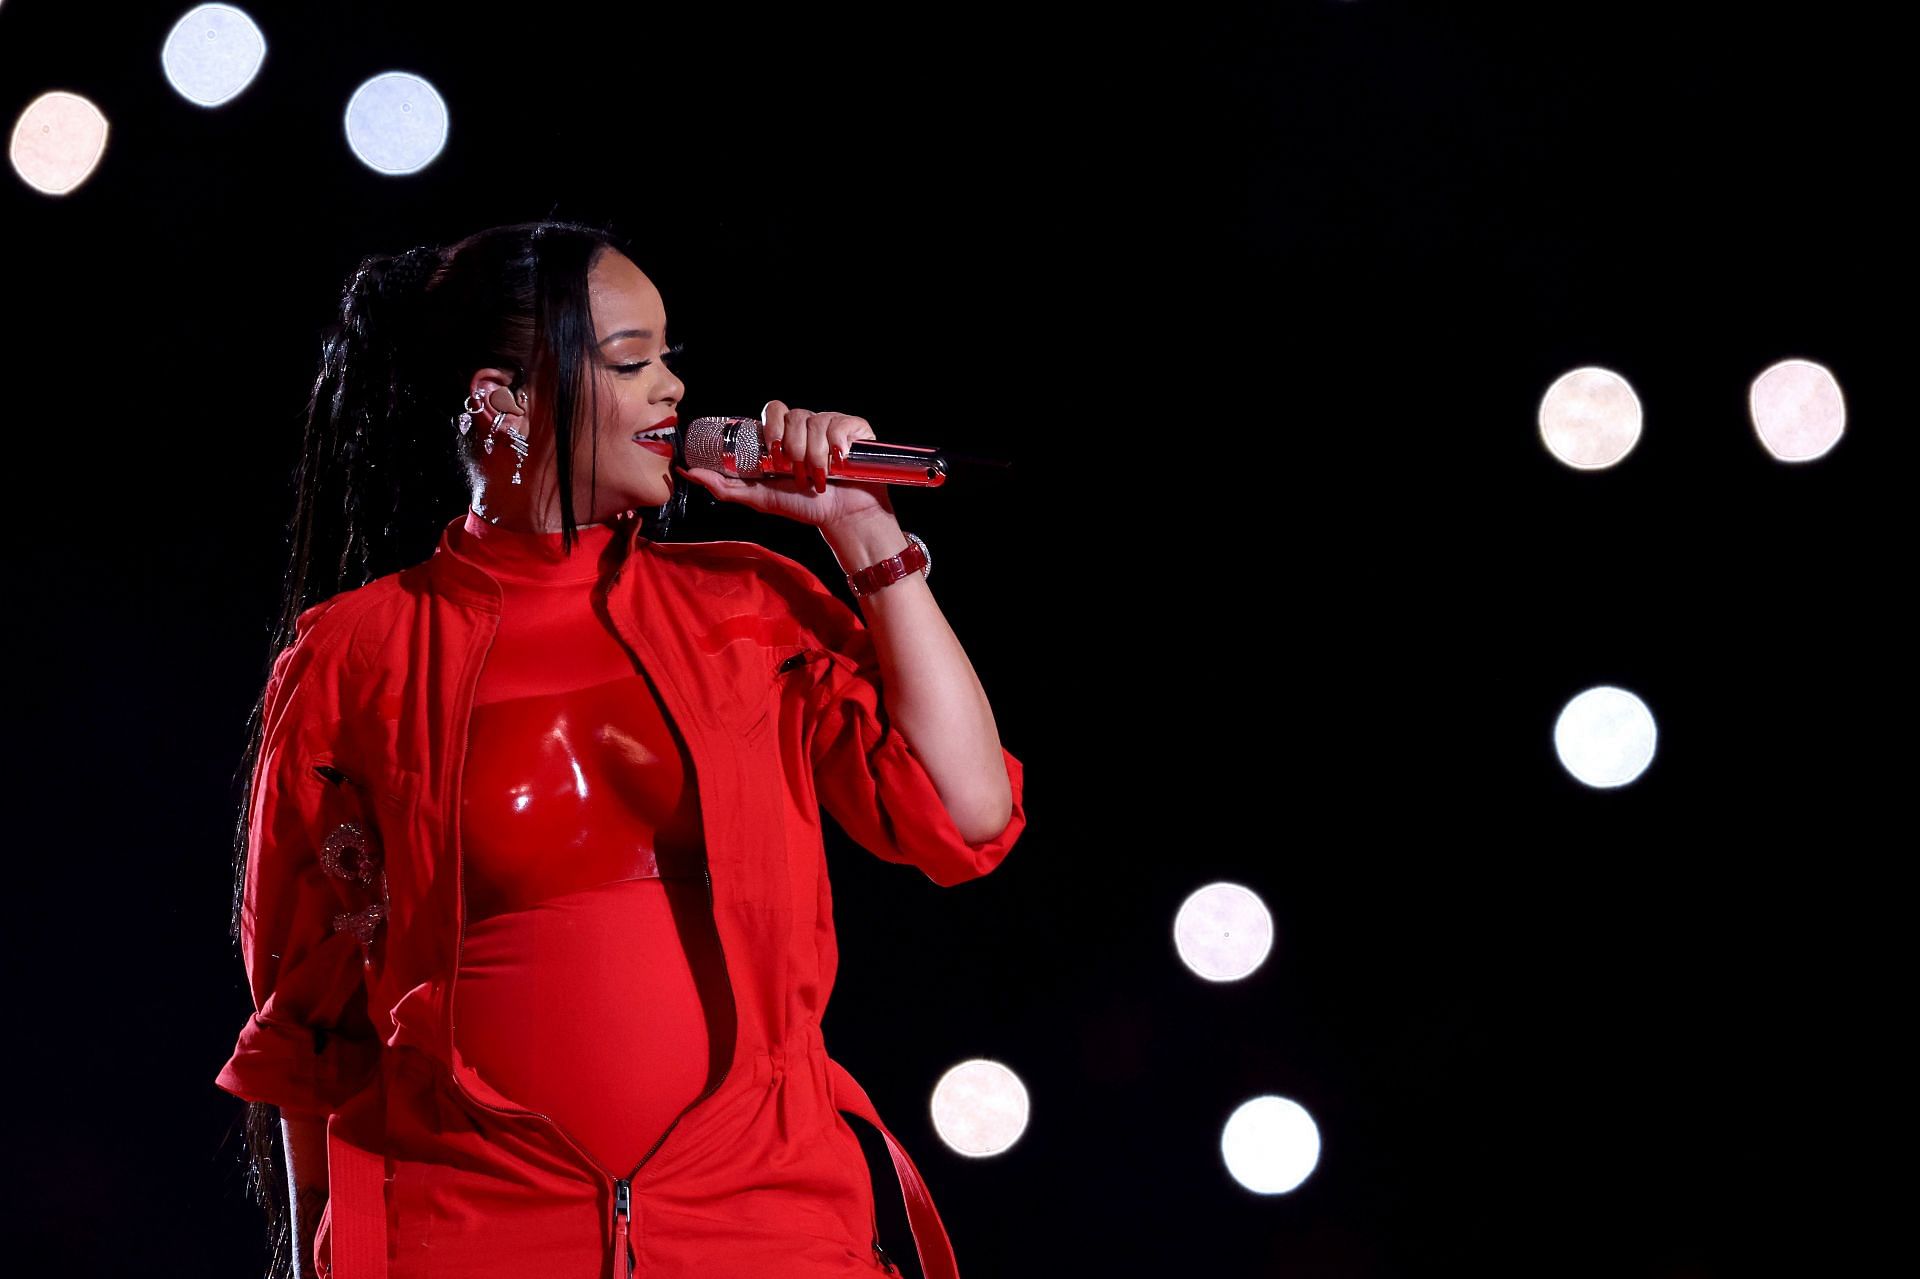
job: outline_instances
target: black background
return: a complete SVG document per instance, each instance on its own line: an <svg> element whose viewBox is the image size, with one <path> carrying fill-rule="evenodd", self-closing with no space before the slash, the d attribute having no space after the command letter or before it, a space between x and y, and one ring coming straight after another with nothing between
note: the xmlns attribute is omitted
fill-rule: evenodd
<svg viewBox="0 0 1920 1279"><path fill-rule="evenodd" d="M13 0L0 7L6 119L55 87L91 97L113 126L99 171L66 198L0 182L11 253L4 425L12 772L7 1236L71 1273L258 1274L259 1214L240 1194L239 1103L211 1085L249 1006L227 926L236 763L266 667L301 411L343 280L361 256L545 215L621 220L687 345L685 417L786 403L865 415L880 436L1013 460L895 504L937 559L932 583L1028 772L1029 832L994 875L947 891L829 834L843 965L825 1034L927 1174L966 1275L1116 1274L1753 1276L1845 1272L1877 1256L1908 1140L1892 1066L1907 898L1891 882L1911 837L1889 797L1908 757L1894 605L1912 545L1892 503L1896 332L1910 332L1911 219L1894 186L1912 160L1894 38L1859 5L1769 10L1600 3L1451 7L1325 2L1055 13L1044 6L760 12L553 4L493 13L447 4L252 7L269 43L259 80L226 107L203 111L167 88L158 49L184 4L144 11ZM350 156L339 121L354 86L390 68L427 76L449 102L450 144L416 177L381 177ZM1619 467L1576 473L1541 449L1533 414L1555 376L1594 363L1626 375L1646 406L1645 436ZM1565 700L1597 682L1638 692L1659 721L1659 753L1635 786L1589 791L1559 768L1550 729ZM1253 978L1222 986L1193 979L1169 944L1178 902L1216 878L1253 886L1275 911L1279 944ZM1750 379L1791 355L1832 368L1849 400L1848 433L1818 462L1772 462L1745 416ZM944 1150L925 1109L940 1072L974 1055L1007 1062L1031 1089L1032 1125L1008 1154L977 1161ZM1223 1169L1219 1128L1241 1101L1275 1091L1309 1107L1325 1141L1318 1170L1289 1196L1249 1195ZM802 559L846 595L814 530L696 498L686 538L747 537ZM882 1147L864 1124L889 1248L913 1254Z"/></svg>

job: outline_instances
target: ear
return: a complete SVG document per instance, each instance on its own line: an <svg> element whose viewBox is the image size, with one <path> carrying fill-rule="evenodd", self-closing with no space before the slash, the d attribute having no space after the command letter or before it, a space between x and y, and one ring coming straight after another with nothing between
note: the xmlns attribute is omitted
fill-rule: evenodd
<svg viewBox="0 0 1920 1279"><path fill-rule="evenodd" d="M496 367L478 369L470 378L469 393L478 392L492 410L500 413L525 415L532 397L528 388L523 382L518 391L512 389L518 375L515 371Z"/></svg>

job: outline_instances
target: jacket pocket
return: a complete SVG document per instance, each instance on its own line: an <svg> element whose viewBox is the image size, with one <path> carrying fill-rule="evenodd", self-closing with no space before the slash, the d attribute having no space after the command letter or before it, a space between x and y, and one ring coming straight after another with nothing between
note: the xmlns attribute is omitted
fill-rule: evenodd
<svg viewBox="0 0 1920 1279"><path fill-rule="evenodd" d="M802 716L809 691L828 660L826 650L795 643L757 645L754 654L746 659L747 669L741 679L738 698L728 704L722 716L722 727L737 739L755 743L771 734L789 715Z"/></svg>
<svg viewBox="0 0 1920 1279"><path fill-rule="evenodd" d="M307 763L313 775L334 789L336 800L333 807L352 811L365 817L378 812L405 812L417 790L418 775L407 770L389 770L384 777L356 761L342 761L331 751L319 751L308 754Z"/></svg>

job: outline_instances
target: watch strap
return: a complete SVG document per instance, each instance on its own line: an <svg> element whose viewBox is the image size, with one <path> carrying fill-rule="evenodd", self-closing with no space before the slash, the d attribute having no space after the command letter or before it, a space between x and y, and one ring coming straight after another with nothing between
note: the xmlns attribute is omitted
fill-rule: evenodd
<svg viewBox="0 0 1920 1279"><path fill-rule="evenodd" d="M930 570L930 555L923 541L913 533L908 533L909 543L903 550L855 573L847 575L847 581L850 589L857 598L869 595L917 571L926 576Z"/></svg>

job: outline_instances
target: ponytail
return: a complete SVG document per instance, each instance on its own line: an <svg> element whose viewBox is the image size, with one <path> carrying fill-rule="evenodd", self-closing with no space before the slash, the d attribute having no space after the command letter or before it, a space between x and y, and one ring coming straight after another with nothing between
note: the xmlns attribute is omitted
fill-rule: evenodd
<svg viewBox="0 0 1920 1279"><path fill-rule="evenodd" d="M291 639L294 619L310 605L363 584L408 562L423 524L437 530L451 501L457 499L459 475L449 440L431 430L435 413L419 402L416 346L425 324L429 289L444 267L439 250L422 246L393 257L371 256L362 260L343 291L340 314L324 335L321 366L308 402L302 451L295 473L295 506L289 530L290 556L281 613L272 647L276 651Z"/></svg>

